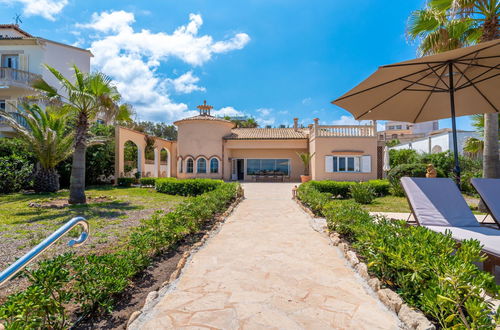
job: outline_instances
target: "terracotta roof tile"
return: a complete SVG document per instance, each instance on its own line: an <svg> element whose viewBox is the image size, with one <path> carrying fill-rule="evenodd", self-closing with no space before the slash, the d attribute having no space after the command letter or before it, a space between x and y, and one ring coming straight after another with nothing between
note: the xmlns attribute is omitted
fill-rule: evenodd
<svg viewBox="0 0 500 330"><path fill-rule="evenodd" d="M29 38L33 37L33 36L19 27L18 25L14 24L0 24L0 28L10 28L15 30L22 34L26 37L30 37Z"/></svg>
<svg viewBox="0 0 500 330"><path fill-rule="evenodd" d="M303 139L307 138L306 132L302 129L298 129L297 131L293 128L235 128L230 135L223 137L228 140L251 140L260 139L264 140L275 139Z"/></svg>

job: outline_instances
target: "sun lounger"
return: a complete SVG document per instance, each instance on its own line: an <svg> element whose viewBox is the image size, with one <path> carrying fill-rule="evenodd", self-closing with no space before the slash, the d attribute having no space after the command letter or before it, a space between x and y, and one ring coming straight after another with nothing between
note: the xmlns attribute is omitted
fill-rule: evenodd
<svg viewBox="0 0 500 330"><path fill-rule="evenodd" d="M488 209L489 213L492 217L500 229L500 179L480 178L474 178L470 181L474 187L479 194L484 203Z"/></svg>
<svg viewBox="0 0 500 330"><path fill-rule="evenodd" d="M433 231L443 233L448 229L455 240L460 241L467 239L477 239L483 246L483 252L488 256L488 260L484 264L484 269L493 273L495 265L500 265L500 230L481 226L466 203L456 185L451 179L445 178L418 178L402 177L401 183L407 197L411 209L416 221L419 225L424 226Z"/></svg>

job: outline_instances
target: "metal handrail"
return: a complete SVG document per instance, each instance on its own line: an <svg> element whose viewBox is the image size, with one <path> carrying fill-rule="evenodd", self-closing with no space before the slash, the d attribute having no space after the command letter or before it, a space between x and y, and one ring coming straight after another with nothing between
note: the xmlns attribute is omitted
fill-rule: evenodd
<svg viewBox="0 0 500 330"><path fill-rule="evenodd" d="M82 217L75 217L62 226L43 241L33 248L23 256L17 260L6 269L0 273L0 287L8 281L29 264L39 255L60 239L64 235L70 231L70 230L79 225L83 228L83 231L76 240L73 239L68 242L68 246L75 247L82 245L86 241L89 236L89 226L87 221Z"/></svg>

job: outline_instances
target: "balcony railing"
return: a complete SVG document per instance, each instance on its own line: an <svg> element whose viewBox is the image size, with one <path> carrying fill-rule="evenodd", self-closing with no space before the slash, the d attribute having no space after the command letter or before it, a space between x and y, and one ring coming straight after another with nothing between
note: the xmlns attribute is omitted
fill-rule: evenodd
<svg viewBox="0 0 500 330"><path fill-rule="evenodd" d="M26 121L24 117L22 117L19 113L15 112L8 112L20 125L27 128L28 126ZM6 121L7 121L4 117L0 116L0 125L6 125Z"/></svg>
<svg viewBox="0 0 500 330"><path fill-rule="evenodd" d="M375 127L370 125L344 125L342 126L317 126L315 129L315 133L316 137L375 137Z"/></svg>
<svg viewBox="0 0 500 330"><path fill-rule="evenodd" d="M41 78L41 75L35 74L26 71L5 67L0 67L0 84L24 84L30 86L34 80Z"/></svg>

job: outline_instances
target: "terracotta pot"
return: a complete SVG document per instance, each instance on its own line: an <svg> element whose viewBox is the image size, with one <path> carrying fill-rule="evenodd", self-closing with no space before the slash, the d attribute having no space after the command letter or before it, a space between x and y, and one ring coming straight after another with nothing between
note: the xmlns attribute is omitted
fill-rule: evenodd
<svg viewBox="0 0 500 330"><path fill-rule="evenodd" d="M303 183L307 182L311 180L311 176L301 175L300 178L301 178L301 182Z"/></svg>

